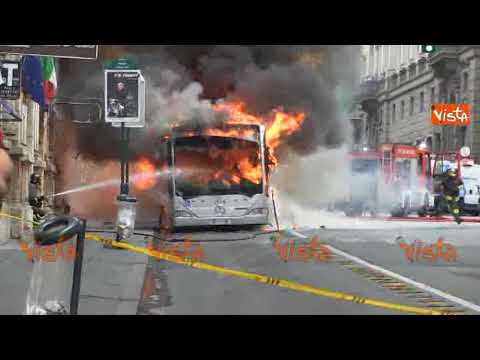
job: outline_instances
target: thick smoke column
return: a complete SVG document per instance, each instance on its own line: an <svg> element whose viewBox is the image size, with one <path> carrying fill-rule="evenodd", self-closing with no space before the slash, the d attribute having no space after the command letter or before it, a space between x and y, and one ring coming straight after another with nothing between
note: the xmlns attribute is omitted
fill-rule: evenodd
<svg viewBox="0 0 480 360"><path fill-rule="evenodd" d="M65 60L61 65L59 96L103 99L104 74L102 64L116 57L129 56L138 63L147 81L147 120L150 130L133 130L131 148L134 153L152 155L156 153L156 143L170 123L185 122L209 125L223 120L222 115L211 110L211 103L220 100L240 100L246 104L245 110L255 115L268 115L273 109L280 108L288 112L305 112L306 119L301 130L292 136L280 149L280 160L295 162L299 157L307 159L313 157L309 172L318 168L318 176L324 176L320 170L328 156L313 156L314 154L340 148L350 140L350 124L339 107L337 96L338 90L354 92L359 78L360 46L306 45L114 45L100 47L99 62ZM73 137L71 142L83 158L98 162L119 160L119 131L106 125L99 124L86 126L68 126ZM63 113L60 120L80 120L81 114ZM344 160L339 166L347 166ZM343 168L337 173L344 174ZM326 178L320 183L328 183ZM338 151L334 155L339 158Z"/></svg>
<svg viewBox="0 0 480 360"><path fill-rule="evenodd" d="M340 119L336 95L338 87L353 90L358 80L359 46L305 45L162 45L157 46L135 45L120 46L101 46L100 62L91 62L68 60L61 70L60 96L103 98L103 70L101 62L119 56L129 55L136 60L144 72L148 85L147 110L147 121L158 129L178 119L211 122L219 116L209 109L209 101L223 99L240 99L246 103L246 110L257 115L267 114L274 108L282 107L287 111L308 113L302 130L292 138L289 144L294 151L303 154L313 153L320 147L336 147L346 142L349 136L349 126L346 119ZM89 157L101 159L116 157L112 149L118 138L118 131L105 126L83 127L78 133L79 150ZM147 137L141 130L135 136ZM137 143L147 144L143 140Z"/></svg>

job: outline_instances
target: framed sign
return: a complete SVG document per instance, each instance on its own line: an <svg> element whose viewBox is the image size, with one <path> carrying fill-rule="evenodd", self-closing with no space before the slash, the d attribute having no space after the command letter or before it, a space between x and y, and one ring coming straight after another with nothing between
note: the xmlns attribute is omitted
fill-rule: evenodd
<svg viewBox="0 0 480 360"><path fill-rule="evenodd" d="M146 85L145 80L141 74L140 73L139 84L139 118L137 122L129 122L124 124L128 128L143 128L146 126L145 113L145 105ZM123 123L119 122L113 122L112 125L114 127L121 127Z"/></svg>
<svg viewBox="0 0 480 360"><path fill-rule="evenodd" d="M141 115L140 102L140 95L141 72L138 70L105 70L105 117L107 123L139 123Z"/></svg>
<svg viewBox="0 0 480 360"><path fill-rule="evenodd" d="M92 60L96 60L98 57L98 45L0 45L0 53L41 56L49 56L63 58L85 59Z"/></svg>
<svg viewBox="0 0 480 360"><path fill-rule="evenodd" d="M21 88L20 81L20 63L11 61L0 61L0 99L11 100L15 100L19 99L20 95Z"/></svg>

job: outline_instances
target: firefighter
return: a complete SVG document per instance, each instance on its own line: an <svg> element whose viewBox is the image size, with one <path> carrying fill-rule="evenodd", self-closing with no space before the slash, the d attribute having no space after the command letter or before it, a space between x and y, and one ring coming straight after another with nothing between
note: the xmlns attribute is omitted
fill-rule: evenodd
<svg viewBox="0 0 480 360"><path fill-rule="evenodd" d="M29 203L32 208L37 219L42 218L46 215L46 212L42 209L45 198L40 194L41 192L40 185L41 187L41 178L39 174L32 174L30 179L29 188Z"/></svg>
<svg viewBox="0 0 480 360"><path fill-rule="evenodd" d="M447 172L445 179L442 182L442 195L448 206L449 211L454 217L457 224L461 224L463 221L460 217L460 208L459 204L460 198L460 187L464 185L462 181L455 170L451 169Z"/></svg>

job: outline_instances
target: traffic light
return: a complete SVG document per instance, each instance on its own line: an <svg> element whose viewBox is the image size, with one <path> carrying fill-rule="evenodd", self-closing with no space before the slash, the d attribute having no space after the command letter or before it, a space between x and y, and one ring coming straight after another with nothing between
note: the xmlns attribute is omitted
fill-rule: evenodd
<svg viewBox="0 0 480 360"><path fill-rule="evenodd" d="M422 45L422 53L431 54L436 53L438 49L438 45Z"/></svg>

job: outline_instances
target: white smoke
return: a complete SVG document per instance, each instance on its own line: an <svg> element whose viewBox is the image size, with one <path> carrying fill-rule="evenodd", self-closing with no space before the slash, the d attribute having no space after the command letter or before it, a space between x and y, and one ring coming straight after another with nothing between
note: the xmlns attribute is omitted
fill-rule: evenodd
<svg viewBox="0 0 480 360"><path fill-rule="evenodd" d="M196 81L183 86L181 76L172 70L162 70L156 82L160 86L154 86L150 85L147 92L148 96L149 112L147 118L153 128L161 131L172 124L179 125L192 122L192 120L204 123L212 123L219 115L213 110L211 101L201 99L204 89L202 85ZM147 82L149 85L153 82Z"/></svg>
<svg viewBox="0 0 480 360"><path fill-rule="evenodd" d="M284 166L280 166L276 171L272 179L273 185L276 190L276 196L279 206L279 211L282 222L293 225L298 223L300 219L305 219L303 213L314 213L338 201L342 201L348 195L350 170L347 145L337 149L327 149L323 148L318 152L309 156L300 156L293 153L289 154Z"/></svg>

